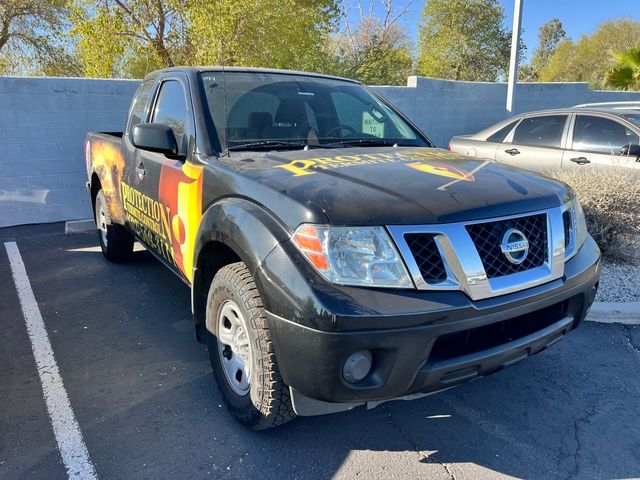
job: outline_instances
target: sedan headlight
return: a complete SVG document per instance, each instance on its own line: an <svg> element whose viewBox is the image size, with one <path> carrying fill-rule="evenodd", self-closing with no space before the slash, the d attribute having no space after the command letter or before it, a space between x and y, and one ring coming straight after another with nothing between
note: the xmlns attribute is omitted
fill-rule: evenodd
<svg viewBox="0 0 640 480"><path fill-rule="evenodd" d="M403 288L413 288L413 284L395 246L384 228L380 227L336 227L305 224L298 227L292 237L292 241L319 274L329 281L337 284L359 286Z"/></svg>
<svg viewBox="0 0 640 480"><path fill-rule="evenodd" d="M567 209L564 214L565 232L566 240L565 238L566 256L567 261L583 246L588 234L586 221L583 209L575 194L568 204Z"/></svg>

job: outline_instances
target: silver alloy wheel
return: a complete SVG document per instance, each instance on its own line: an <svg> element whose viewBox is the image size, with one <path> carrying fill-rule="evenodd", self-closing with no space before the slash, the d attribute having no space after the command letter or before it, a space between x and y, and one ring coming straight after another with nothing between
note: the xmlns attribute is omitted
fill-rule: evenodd
<svg viewBox="0 0 640 480"><path fill-rule="evenodd" d="M96 220L97 226L100 231L101 238L104 246L107 247L108 242L107 239L107 218L105 210L106 206L104 202L101 198L98 198L96 208Z"/></svg>
<svg viewBox="0 0 640 480"><path fill-rule="evenodd" d="M236 394L243 396L249 392L252 360L251 344L247 331L245 320L237 304L230 300L226 300L220 307L218 317L217 341L220 360L228 383Z"/></svg>

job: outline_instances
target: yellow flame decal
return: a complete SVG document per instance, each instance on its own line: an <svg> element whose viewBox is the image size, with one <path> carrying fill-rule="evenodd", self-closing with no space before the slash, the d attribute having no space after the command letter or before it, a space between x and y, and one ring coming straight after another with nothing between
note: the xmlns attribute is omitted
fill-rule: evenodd
<svg viewBox="0 0 640 480"><path fill-rule="evenodd" d="M411 168L422 172L458 180L471 181L475 181L473 174L464 171L444 164L426 163L417 162L406 164Z"/></svg>

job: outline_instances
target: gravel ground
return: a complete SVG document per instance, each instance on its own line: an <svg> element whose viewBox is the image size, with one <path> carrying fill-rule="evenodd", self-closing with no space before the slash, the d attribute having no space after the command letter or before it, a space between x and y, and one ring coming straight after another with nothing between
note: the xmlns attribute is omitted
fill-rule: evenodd
<svg viewBox="0 0 640 480"><path fill-rule="evenodd" d="M603 262L599 289L596 297L596 301L601 302L636 302L640 301L640 290L637 285L640 283L640 265L636 265L627 263L621 263Z"/></svg>

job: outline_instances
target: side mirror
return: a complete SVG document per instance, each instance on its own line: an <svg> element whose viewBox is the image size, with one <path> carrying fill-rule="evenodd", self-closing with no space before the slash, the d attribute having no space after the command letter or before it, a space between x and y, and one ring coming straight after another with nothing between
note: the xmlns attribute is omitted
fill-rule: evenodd
<svg viewBox="0 0 640 480"><path fill-rule="evenodd" d="M164 154L170 156L176 156L178 153L178 148L175 136L171 128L167 125L154 123L144 123L133 126L131 141L135 147L145 150Z"/></svg>
<svg viewBox="0 0 640 480"><path fill-rule="evenodd" d="M640 157L640 145L636 144L626 144L628 145L624 145L621 149L620 154L624 156L630 156L638 158Z"/></svg>

